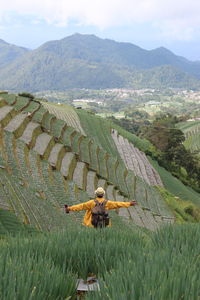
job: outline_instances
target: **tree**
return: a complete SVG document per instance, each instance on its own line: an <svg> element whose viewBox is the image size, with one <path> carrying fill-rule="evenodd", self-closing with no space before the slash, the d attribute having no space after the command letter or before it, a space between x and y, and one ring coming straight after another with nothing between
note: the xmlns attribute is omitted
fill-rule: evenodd
<svg viewBox="0 0 200 300"><path fill-rule="evenodd" d="M164 117L157 117L155 121L151 125L144 128L142 133L144 137L151 141L154 146L162 152L160 159L160 163L167 169L171 171L174 175L178 177L198 191L200 190L200 165L198 159L189 151L184 147L183 143L185 139L183 132L174 127L177 121L177 118L170 115L168 115ZM186 171L185 175L183 175L182 169Z"/></svg>
<svg viewBox="0 0 200 300"><path fill-rule="evenodd" d="M31 93L25 92L21 92L23 93L18 93L19 96L26 97L32 100L35 98Z"/></svg>

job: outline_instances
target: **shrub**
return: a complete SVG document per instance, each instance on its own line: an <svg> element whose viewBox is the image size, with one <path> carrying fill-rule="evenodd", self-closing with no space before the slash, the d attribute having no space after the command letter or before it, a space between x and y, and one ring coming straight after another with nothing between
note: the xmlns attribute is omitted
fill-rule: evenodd
<svg viewBox="0 0 200 300"><path fill-rule="evenodd" d="M32 100L35 98L31 93L25 92L21 92L23 93L18 93L19 96L26 97Z"/></svg>

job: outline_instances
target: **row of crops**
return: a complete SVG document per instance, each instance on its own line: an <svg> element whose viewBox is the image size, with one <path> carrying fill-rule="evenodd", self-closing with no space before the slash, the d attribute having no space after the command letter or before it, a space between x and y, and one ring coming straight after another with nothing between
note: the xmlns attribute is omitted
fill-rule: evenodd
<svg viewBox="0 0 200 300"><path fill-rule="evenodd" d="M96 275L101 290L87 293L83 299L90 300L123 300L158 300L162 299L179 300L200 300L200 260L199 249L200 245L199 224L175 226L166 226L156 232L147 234L133 230L127 225L121 224L119 220L115 220L115 227L99 231L86 228L76 228L56 233L24 235L10 237L5 240L0 240L1 249L0 256L0 299L13 300L25 300L29 299L36 300L52 299L67 300L77 300L77 278L86 279L88 275Z"/></svg>
<svg viewBox="0 0 200 300"><path fill-rule="evenodd" d="M55 171L53 172L46 161L40 159L39 155L35 152L28 149L24 143L19 140L16 140L11 133L4 131L1 135L2 146L0 152L0 163L5 169L0 168L0 178L1 190L0 207L4 209L9 209L14 212L16 216L26 224L31 224L36 228L43 231L48 231L53 229L64 228L69 225L69 223L61 209L66 201L70 204L79 201L88 201L88 196L82 191L78 191L76 185L71 181L64 180L63 176L59 172Z"/></svg>
<svg viewBox="0 0 200 300"><path fill-rule="evenodd" d="M112 139L109 138L110 134L110 130L108 130L108 126L104 124L100 118L90 116L88 119L87 113L82 112L78 112L81 119L81 123L85 129L85 132L89 133L93 138L98 137L97 143L104 148L109 146L110 152L116 156L116 153L121 156L125 163L126 167L134 172L138 176L142 177L148 184L155 185L163 185L158 174L152 166L151 166L144 153L140 151L125 139L121 135L122 142L121 146L117 139L114 139L117 149L112 143ZM71 112L72 108L67 109L62 106L56 106L53 104L48 103L44 103L44 106L52 112L58 117L58 113L62 112L62 120L67 120ZM83 152L86 156L88 153L87 148L86 150L87 144ZM88 140L87 142L86 139L83 139L81 145L85 142L88 144ZM84 161L89 162L89 158ZM124 151L121 151L123 147L125 148ZM98 135L94 133L98 131ZM95 132L91 132L92 129ZM116 134L113 135L113 139ZM73 126L75 128L79 127Z"/></svg>
<svg viewBox="0 0 200 300"><path fill-rule="evenodd" d="M96 276L99 284L99 291L85 293L84 300L166 300L200 300L200 257L199 253L200 245L199 224L169 225L175 220L157 188L151 186L126 168L117 155L111 155L111 150L105 151L101 147L102 138L94 140L81 134L61 120L56 118L37 102L13 95L7 95L0 102L0 265L0 299L4 300L56 300L77 300L77 279L86 280L88 276ZM135 197L140 205L126 209L120 209L118 213L123 219L118 217L114 211L110 212L113 227L102 230L81 227L82 213L65 214L62 209L64 203L73 204L86 201L93 197L93 191L98 185L105 187L108 197L118 201L126 201ZM163 169L160 175L164 184L169 181ZM170 185L178 193L179 187L175 179ZM112 138L110 144L117 149Z"/></svg>
<svg viewBox="0 0 200 300"><path fill-rule="evenodd" d="M200 121L192 121L190 122L181 122L177 124L177 128L178 128L183 131L186 136L186 137L190 135L194 132L196 132L200 130Z"/></svg>
<svg viewBox="0 0 200 300"><path fill-rule="evenodd" d="M85 133L82 127L78 117L75 111L72 107L65 105L58 105L53 103L43 102L43 106L52 114L56 116L57 118L66 122L68 126L75 128L77 131L84 135L85 135Z"/></svg>
<svg viewBox="0 0 200 300"><path fill-rule="evenodd" d="M193 152L195 152L199 153L200 149L200 121L194 121L192 122L183 122L178 124L177 127L181 130L182 130L185 136L185 140L184 145L185 147Z"/></svg>
<svg viewBox="0 0 200 300"><path fill-rule="evenodd" d="M36 233L36 230L32 227L25 224L22 224L15 214L7 209L9 208L7 206L6 209L4 205L4 209L0 209L0 236L13 235L25 233L30 234ZM0 200L2 204L2 200L0 197ZM1 203L0 205L1 208ZM0 186L1 188L1 184Z"/></svg>
<svg viewBox="0 0 200 300"><path fill-rule="evenodd" d="M200 149L200 129L198 132L191 135L187 138L186 139L184 143L184 145L186 148L187 149L192 150L190 151L199 153Z"/></svg>
<svg viewBox="0 0 200 300"><path fill-rule="evenodd" d="M156 185L163 186L162 182L159 175L149 162L145 154L135 147L126 139L120 135L119 136L117 131L113 129L112 131L112 135L113 139L114 140L121 157L123 160L127 168L133 171L136 175L140 177L146 182L150 185Z"/></svg>
<svg viewBox="0 0 200 300"><path fill-rule="evenodd" d="M145 155L131 144L129 144L128 140L121 137L126 144L127 142L130 149L128 155L131 155L131 160L135 158L135 163L132 167L127 162L127 169L123 162L119 159L121 147L117 147L111 136L112 131L108 124L100 119L88 114L81 110L78 112L81 122L81 124L87 134L93 138L92 140L74 133L70 129L70 133L74 141L81 140L79 148L82 147L82 154L81 158L83 162L89 163L89 167L99 174L102 178L108 178L109 182L116 186L126 195L124 196L138 199L141 204L157 213L164 215L168 215L165 205L155 203L163 202L162 197L156 197L151 195L158 194L154 190L149 189L148 184L163 186L159 175L156 171L150 164ZM72 151L80 154L80 151L77 151L78 147L75 147L75 142L66 144L63 138L63 141L69 148ZM147 184L143 189L143 183L141 183L139 179L136 180L135 175L140 176L146 179ZM89 186L94 186L93 181ZM127 151L127 145L125 145L125 151ZM154 199L160 198L159 202ZM106 148L108 152L102 151ZM67 137L67 132L66 131L65 138ZM137 188L134 188L136 182ZM111 192L111 200L113 196ZM111 156L112 152L115 154ZM128 171L132 169L132 172ZM114 196L115 200L116 196ZM98 161L98 168L97 166Z"/></svg>
<svg viewBox="0 0 200 300"><path fill-rule="evenodd" d="M16 112L15 105L19 106L20 99L14 100L11 107L7 105L1 100L0 121L5 130L2 131L2 156L12 156L10 160L12 166L16 165L15 170L17 172L20 165L16 153L21 157L22 166L26 164L23 169L24 177L34 174L35 190L32 197L39 195L46 200L54 202L55 207L60 208L68 198L65 194L67 188L64 188L62 196L63 201L56 205L57 192L53 194L54 186L51 181L54 176L56 169L60 177L60 184L65 186L70 182L74 183L74 188L79 193L85 191L85 197L75 197L75 203L81 202L86 199L93 198L94 189L98 186L102 186L106 189L108 198L112 200L123 201L135 198L142 206L144 210L134 211L127 211L125 215L128 219L132 219L137 224L136 219L140 219L141 226L153 229L156 229L161 222L169 221L165 218L174 219L172 215L159 192L155 189L144 183L130 171L127 170L122 163L115 158L110 156L90 139L81 135L71 127L67 126L62 120L58 120L41 106L34 111L28 109L29 105L26 102L26 114L24 114L23 107L21 103L21 112ZM32 217L30 223L38 226L38 218ZM32 178L29 183L24 185L28 190L31 186ZM17 178L23 177L20 173L15 173ZM11 153L6 154L12 145ZM54 196L47 196L50 191ZM46 187L44 191L43 185L45 181ZM45 172L42 171L46 163ZM31 168L29 173L25 170ZM28 102L32 107L32 101ZM38 215L34 211L33 216ZM44 179L39 178L42 174ZM9 142L5 143L8 138ZM16 151L19 146L20 150ZM10 113L11 108L13 113Z"/></svg>
<svg viewBox="0 0 200 300"><path fill-rule="evenodd" d="M102 148L109 154L120 159L120 156L117 149L115 144L111 136L111 123L106 120L102 119L102 118L95 115L90 114L87 112L83 110L77 110L77 112L81 122L81 124L86 134L90 137Z"/></svg>
<svg viewBox="0 0 200 300"><path fill-rule="evenodd" d="M200 197L199 193L198 193L191 188L185 185L170 173L162 167L158 165L158 163L154 160L152 160L149 156L149 159L159 174L166 189L168 191L172 194L179 198L183 200L192 202L199 207L200 207Z"/></svg>

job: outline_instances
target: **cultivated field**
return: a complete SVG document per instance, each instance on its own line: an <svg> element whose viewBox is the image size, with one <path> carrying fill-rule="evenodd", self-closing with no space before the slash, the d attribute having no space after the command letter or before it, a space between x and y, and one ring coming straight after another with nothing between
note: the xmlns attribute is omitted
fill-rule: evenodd
<svg viewBox="0 0 200 300"><path fill-rule="evenodd" d="M99 290L86 293L84 299L89 300L151 300L182 300L200 300L199 229L199 195L182 185L165 170L161 168L153 161L148 160L142 151L148 148L149 142L142 140L112 124L85 112L77 112L70 108L67 113L59 110L60 118L47 106L26 97L2 93L0 99L0 276L0 299L5 300L78 300L77 279L87 280L88 276L92 276L94 281L98 279ZM72 205L84 202L94 198L94 190L100 185L106 190L106 198L115 201L129 201L135 199L139 205L108 212L112 219L112 227L102 229L86 228L81 225L84 212L65 214L63 208L64 204Z"/></svg>

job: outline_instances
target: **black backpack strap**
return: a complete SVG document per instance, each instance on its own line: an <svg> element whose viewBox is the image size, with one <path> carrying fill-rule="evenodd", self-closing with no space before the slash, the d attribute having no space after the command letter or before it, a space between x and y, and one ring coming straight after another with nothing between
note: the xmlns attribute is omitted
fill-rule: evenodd
<svg viewBox="0 0 200 300"><path fill-rule="evenodd" d="M94 199L95 204L98 205L99 203L100 202L96 199Z"/></svg>
<svg viewBox="0 0 200 300"><path fill-rule="evenodd" d="M108 201L108 200L105 199L103 202L103 206L105 207Z"/></svg>

